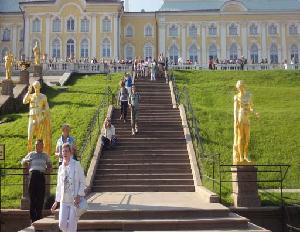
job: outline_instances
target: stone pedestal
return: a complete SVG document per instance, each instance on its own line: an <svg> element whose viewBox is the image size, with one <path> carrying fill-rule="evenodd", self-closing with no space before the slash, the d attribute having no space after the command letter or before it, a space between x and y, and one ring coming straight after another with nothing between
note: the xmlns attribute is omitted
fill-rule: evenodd
<svg viewBox="0 0 300 232"><path fill-rule="evenodd" d="M38 78L39 82L40 80L41 86L43 83L43 69L42 65L34 65L33 68L33 77Z"/></svg>
<svg viewBox="0 0 300 232"><path fill-rule="evenodd" d="M2 87L1 94L4 95L8 95L12 97L14 97L13 91L14 85L12 80L11 80L6 79L2 81Z"/></svg>
<svg viewBox="0 0 300 232"><path fill-rule="evenodd" d="M23 71L20 71L20 82L18 83L22 84L29 85L29 71L25 70L21 70Z"/></svg>
<svg viewBox="0 0 300 232"><path fill-rule="evenodd" d="M231 167L232 175L232 184L233 194L234 206L237 207L257 207L261 206L258 194L257 177L257 168L251 165L247 165L245 166L239 166L232 168Z"/></svg>

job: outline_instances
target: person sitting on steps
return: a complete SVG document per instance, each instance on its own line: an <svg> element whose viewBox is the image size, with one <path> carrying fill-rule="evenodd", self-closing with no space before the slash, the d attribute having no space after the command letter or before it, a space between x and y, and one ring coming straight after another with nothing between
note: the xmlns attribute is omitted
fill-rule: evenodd
<svg viewBox="0 0 300 232"><path fill-rule="evenodd" d="M111 148L116 144L115 127L111 124L111 120L110 118L106 118L104 128L102 130L102 134L101 141L103 148L103 150L106 150Z"/></svg>

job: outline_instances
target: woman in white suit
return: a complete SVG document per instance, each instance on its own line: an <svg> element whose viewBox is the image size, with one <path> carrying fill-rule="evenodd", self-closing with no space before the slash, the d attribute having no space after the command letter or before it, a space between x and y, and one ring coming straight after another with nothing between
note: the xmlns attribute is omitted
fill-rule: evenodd
<svg viewBox="0 0 300 232"><path fill-rule="evenodd" d="M76 210L80 202L80 198L85 196L85 178L83 170L79 162L71 158L71 148L70 144L63 144L62 149L63 160L63 164L59 168L57 177L56 198L54 203L51 209L53 213L57 207L58 202L60 202L59 219L59 228L64 232L77 232L77 223L79 218L77 215Z"/></svg>

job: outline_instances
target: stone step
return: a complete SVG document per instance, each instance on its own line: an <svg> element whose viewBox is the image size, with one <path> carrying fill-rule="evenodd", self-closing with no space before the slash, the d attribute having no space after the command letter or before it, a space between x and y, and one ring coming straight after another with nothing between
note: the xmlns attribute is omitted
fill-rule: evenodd
<svg viewBox="0 0 300 232"><path fill-rule="evenodd" d="M95 180L111 180L123 178L124 179L133 179L137 180L146 179L184 179L186 180L191 179L193 178L192 174L96 174L95 176Z"/></svg>
<svg viewBox="0 0 300 232"><path fill-rule="evenodd" d="M164 219L147 219L143 220L135 219L121 220L123 219L105 220L80 220L78 223L78 230L105 230L134 231L138 230L143 231L164 231L169 230L173 231L186 230L218 230L216 229L232 231L237 230L247 230L249 220L242 217L205 217L201 218L186 218ZM58 231L58 221L52 217L48 217L41 220L34 222L33 225L36 231Z"/></svg>
<svg viewBox="0 0 300 232"><path fill-rule="evenodd" d="M191 170L185 169L177 170L179 169L167 169L163 170L159 169L121 169L106 169L100 168L102 169L97 169L97 174L158 174L190 174L191 172Z"/></svg>
<svg viewBox="0 0 300 232"><path fill-rule="evenodd" d="M159 170L163 169L164 170L173 169L177 169L178 171L183 170L191 170L190 163L180 163L182 164L174 163L166 163L168 164L162 163L158 163L152 164L154 163L142 164L103 164L99 163L98 168L99 169L108 169L127 170L138 170L142 169L147 170L154 170L158 169Z"/></svg>
<svg viewBox="0 0 300 232"><path fill-rule="evenodd" d="M180 164L185 163L190 160L176 159L145 159L146 157L143 160L139 159L113 159L105 158L100 159L99 163L100 165L107 164L141 164L145 165L152 164L156 164L160 163L167 164L173 163Z"/></svg>
<svg viewBox="0 0 300 232"><path fill-rule="evenodd" d="M192 192L196 191L194 185L147 185L143 184L145 185L125 185L119 186L109 185L103 186L93 186L92 189L93 192Z"/></svg>
<svg viewBox="0 0 300 232"><path fill-rule="evenodd" d="M168 186L179 185L193 185L194 183L193 179L188 180L186 179L139 179L129 179L131 180L125 179L115 179L113 180L94 180L94 187L109 186L114 186L119 185L117 186L129 185L133 185L131 186L138 185L142 185L155 186L164 185Z"/></svg>
<svg viewBox="0 0 300 232"><path fill-rule="evenodd" d="M151 137L155 137L159 136L165 138L165 137L172 138L181 137L184 135L183 131L138 131L140 132L136 134L135 137L140 138ZM119 131L117 129L116 133L117 137L131 137L127 135L131 135L131 130L127 130Z"/></svg>
<svg viewBox="0 0 300 232"><path fill-rule="evenodd" d="M120 139L118 140L119 142L124 143L144 143L142 142L151 143L157 143L155 144L164 143L186 143L186 142L185 138L140 138L130 137L132 138Z"/></svg>
<svg viewBox="0 0 300 232"><path fill-rule="evenodd" d="M126 220L134 219L146 220L153 219L177 219L175 218L188 219L194 218L196 219L202 217L206 218L209 217L225 217L229 216L230 211L227 209L183 209L181 210L119 210L113 211L101 210L103 211L93 210L89 211L83 215L80 219L83 220L109 220L107 219L114 220L123 220L128 219Z"/></svg>
<svg viewBox="0 0 300 232"><path fill-rule="evenodd" d="M104 154L111 155L141 155L145 156L156 155L168 155L169 158L169 155L179 155L188 157L187 156L187 149L176 149L176 151L175 151L172 149L159 149L153 148L152 150L134 149L126 150L126 149L121 151L116 149L117 150L108 150L104 152Z"/></svg>
<svg viewBox="0 0 300 232"><path fill-rule="evenodd" d="M155 155L149 154L112 154L112 155L107 152L105 152L101 157L100 161L101 160L108 160L106 161L115 160L123 161L128 160L132 160L136 162L151 161L165 161L165 160L169 161L178 162L189 161L189 157L185 154L175 154L177 155L171 154L153 154Z"/></svg>

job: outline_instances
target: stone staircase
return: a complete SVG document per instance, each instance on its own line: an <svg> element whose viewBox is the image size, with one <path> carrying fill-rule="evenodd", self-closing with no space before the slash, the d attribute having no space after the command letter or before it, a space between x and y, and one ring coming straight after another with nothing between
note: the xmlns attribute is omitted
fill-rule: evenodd
<svg viewBox="0 0 300 232"><path fill-rule="evenodd" d="M131 136L130 113L126 124L120 118L120 110L116 109L113 114L112 123L115 127L119 143L117 147L113 150L104 152L99 162L93 188L93 192L177 192L186 192L195 191L189 158L178 109L173 109L171 99L169 86L162 82L139 81L135 84L137 89L141 94L141 103L139 117L139 133L135 136Z"/></svg>
<svg viewBox="0 0 300 232"><path fill-rule="evenodd" d="M218 203L210 203L208 197L203 193L195 191L194 182L180 115L178 109L173 109L168 85L161 81L151 82L145 81L138 81L136 86L142 97L139 120L139 133L135 136L131 136L130 115L127 123L119 120L120 112L116 109L113 114L112 123L116 128L119 144L114 150L104 151L99 161L93 184L92 193L89 197L89 211L82 216L78 224L78 231L212 231L268 231L251 223L248 219L231 212L228 208ZM33 226L24 231L58 231L58 224L57 215L34 222Z"/></svg>

